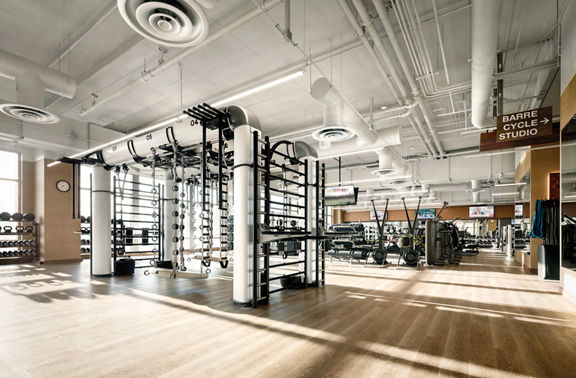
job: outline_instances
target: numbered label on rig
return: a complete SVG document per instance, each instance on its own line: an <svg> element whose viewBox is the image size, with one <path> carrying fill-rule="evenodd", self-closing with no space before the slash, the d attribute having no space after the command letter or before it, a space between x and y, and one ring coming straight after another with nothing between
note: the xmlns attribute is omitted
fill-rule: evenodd
<svg viewBox="0 0 576 378"><path fill-rule="evenodd" d="M535 109L503 115L497 117L497 142L506 142L543 136L552 135L552 107L547 107L543 108Z"/></svg>

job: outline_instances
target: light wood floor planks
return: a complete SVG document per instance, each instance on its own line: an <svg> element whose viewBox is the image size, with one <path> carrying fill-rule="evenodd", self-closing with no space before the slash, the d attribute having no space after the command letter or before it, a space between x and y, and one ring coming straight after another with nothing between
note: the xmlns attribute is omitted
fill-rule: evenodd
<svg viewBox="0 0 576 378"><path fill-rule="evenodd" d="M342 263L329 264L326 287L274 294L270 305L254 309L235 307L231 302L231 269L205 281L167 280L138 273L133 277L89 279L88 261L79 264L38 266L24 265L0 266L0 377L365 377L416 377L439 376L502 377L520 376L567 377L576 376L576 306L560 295L557 283L541 281L497 252L484 251L477 257L464 257L460 266L414 269Z"/></svg>

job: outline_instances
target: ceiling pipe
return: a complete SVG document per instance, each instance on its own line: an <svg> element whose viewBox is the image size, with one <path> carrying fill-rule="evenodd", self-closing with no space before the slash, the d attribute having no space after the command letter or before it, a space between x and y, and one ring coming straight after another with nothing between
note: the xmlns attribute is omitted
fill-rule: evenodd
<svg viewBox="0 0 576 378"><path fill-rule="evenodd" d="M74 97L76 90L76 81L74 77L44 66L4 50L0 50L0 76L5 77L9 79L16 80L20 77L29 76L36 76L45 90L60 96L68 98Z"/></svg>
<svg viewBox="0 0 576 378"><path fill-rule="evenodd" d="M352 0L353 3L363 24L374 43L375 48L389 72L404 99L404 103L410 102L407 97L408 93L406 88L394 66L392 59L383 44L382 40L374 26L369 14L361 0ZM395 34L392 28L390 30L389 39L397 56L399 61L404 60L404 64L400 64L409 82L412 93L415 95L419 93L418 89L401 51L398 43L395 39ZM444 151L437 137L434 127L428 114L428 110L424 107L421 98L418 96L416 102L419 106L425 122L427 125L435 145L441 156L444 156ZM414 113L417 126L422 128L418 115ZM356 23L356 19L350 21ZM395 40L396 48L394 45L393 40ZM436 153L431 156L436 157ZM421 141L426 144L425 140Z"/></svg>
<svg viewBox="0 0 576 378"><path fill-rule="evenodd" d="M490 100L492 85L492 81L496 63L499 24L501 4L501 0L472 0L472 49L471 76L472 82L471 103L472 125L477 128L485 128L495 125L487 116L490 107Z"/></svg>
<svg viewBox="0 0 576 378"><path fill-rule="evenodd" d="M340 6L346 16L349 20L353 27L357 35L358 35L370 56L375 63L376 67L380 74L384 79L384 81L390 90L391 93L394 97L398 104L403 104L403 103L398 95L397 91L392 84L389 76L372 47L371 42L367 39L366 34L362 27L358 24L354 13L345 0L337 0Z"/></svg>
<svg viewBox="0 0 576 378"><path fill-rule="evenodd" d="M247 12L228 23L224 27L207 36L204 40L196 45L183 49L177 54L160 63L152 69L142 72L140 77L134 79L117 88L112 92L105 96L100 96L97 101L87 107L80 112L80 116L85 116L105 104L117 98L131 89L147 81L169 67L179 62L187 56L225 35L231 31L243 25L261 14L261 13L274 7L281 3L281 0L263 0L261 5L257 8Z"/></svg>
<svg viewBox="0 0 576 378"><path fill-rule="evenodd" d="M62 73L6 51L0 49L0 76L15 80L17 84L17 103L4 103L0 104L0 112L10 117L18 119L22 121L41 124L52 124L57 123L61 120L58 116L45 110L44 100L46 91L68 98L72 98L76 91L76 80L72 76Z"/></svg>
<svg viewBox="0 0 576 378"><path fill-rule="evenodd" d="M312 85L311 90L311 96L318 101L324 106L324 127L331 127L337 126L350 128L355 134L357 139L356 142L358 146L389 146L401 144L400 135L400 127L392 128L384 130L380 133L370 130L368 125L362 116L356 110L353 106L346 101L339 92L325 77L317 79Z"/></svg>
<svg viewBox="0 0 576 378"><path fill-rule="evenodd" d="M471 189L473 201L474 202L476 203L480 201L480 194L482 190L481 185L481 180L471 180Z"/></svg>

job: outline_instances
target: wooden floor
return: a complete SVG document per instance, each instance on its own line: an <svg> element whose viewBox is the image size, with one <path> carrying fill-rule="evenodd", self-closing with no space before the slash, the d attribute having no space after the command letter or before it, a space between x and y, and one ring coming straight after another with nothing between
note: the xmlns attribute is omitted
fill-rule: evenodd
<svg viewBox="0 0 576 378"><path fill-rule="evenodd" d="M485 251L476 257L464 257L461 265L419 270L340 263L331 264L325 288L274 294L274 303L254 310L231 305L232 284L229 273L203 281L167 280L138 274L132 278L89 278L87 261L80 264L43 266L25 265L0 267L0 376L33 377L158 377L397 377L458 376L485 377L516 376L568 377L576 375L576 306L558 294L558 284L539 280L497 253Z"/></svg>

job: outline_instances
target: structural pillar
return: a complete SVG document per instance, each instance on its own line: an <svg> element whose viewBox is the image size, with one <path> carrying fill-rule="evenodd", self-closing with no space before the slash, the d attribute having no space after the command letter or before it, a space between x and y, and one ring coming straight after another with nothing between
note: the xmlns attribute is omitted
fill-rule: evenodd
<svg viewBox="0 0 576 378"><path fill-rule="evenodd" d="M111 185L111 175L109 171L102 167L94 167L93 179L91 197L92 195L92 207L91 211L92 223L91 225L92 229L92 255L91 260L93 276L110 276L112 272L111 263L111 200L112 196Z"/></svg>
<svg viewBox="0 0 576 378"><path fill-rule="evenodd" d="M175 224L175 217L173 217L172 213L175 207L173 203L173 200L178 198L177 192L173 191L173 187L176 183L172 169L167 169L165 178L163 212L163 260L168 261L170 260L175 262L177 261L174 252L177 248L177 243L172 240L175 232L172 228L173 224Z"/></svg>
<svg viewBox="0 0 576 378"><path fill-rule="evenodd" d="M250 305L252 300L254 244L254 231L256 226L254 220L254 200L254 181L253 162L254 156L253 133L256 129L248 125L242 125L234 128L234 179L233 186L234 198L233 213L234 217L233 254L234 259L233 276L233 303L241 305Z"/></svg>

